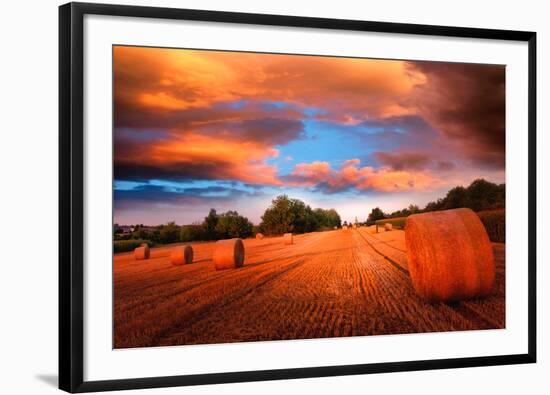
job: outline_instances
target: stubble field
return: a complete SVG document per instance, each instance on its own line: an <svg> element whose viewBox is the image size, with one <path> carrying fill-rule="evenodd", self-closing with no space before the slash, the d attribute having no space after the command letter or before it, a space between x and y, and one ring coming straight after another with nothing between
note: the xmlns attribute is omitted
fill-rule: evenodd
<svg viewBox="0 0 550 395"><path fill-rule="evenodd" d="M211 259L215 243L194 243L194 263L189 265L172 266L169 257L171 247L152 248L150 260L135 261L132 253L116 254L114 258L114 347L119 348L296 339L505 328L505 313L504 244L493 244L496 268L496 280L492 295L486 298L450 304L428 304L416 295L408 275L403 232L398 230L373 235L367 227L305 234L294 236L294 245L283 245L282 237L244 240L246 255L244 268L216 272Z"/></svg>

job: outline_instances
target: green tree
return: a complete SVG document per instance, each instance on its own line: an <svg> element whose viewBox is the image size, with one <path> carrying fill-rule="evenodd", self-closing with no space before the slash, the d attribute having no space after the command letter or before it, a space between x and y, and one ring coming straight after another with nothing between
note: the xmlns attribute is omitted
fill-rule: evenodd
<svg viewBox="0 0 550 395"><path fill-rule="evenodd" d="M180 227L173 222L169 222L160 228L160 243L165 244L174 243L180 241Z"/></svg>
<svg viewBox="0 0 550 395"><path fill-rule="evenodd" d="M266 234L282 234L293 231L294 229L295 214L292 208L293 203L288 197L287 195L280 195L275 198L268 209L267 208L261 218L262 219L260 227Z"/></svg>
<svg viewBox="0 0 550 395"><path fill-rule="evenodd" d="M318 209L314 210L299 199L291 199L286 195L280 195L275 198L262 216L262 220L260 227L264 233L272 235L277 234L283 234L288 232L297 233L311 232L320 229L326 221L324 210ZM335 215L331 214L332 218Z"/></svg>
<svg viewBox="0 0 550 395"><path fill-rule="evenodd" d="M505 188L504 184L498 185L487 181L483 179L476 179L468 186L467 190L470 201L470 206L474 211L478 211L496 208L500 208L504 207L505 197Z"/></svg>
<svg viewBox="0 0 550 395"><path fill-rule="evenodd" d="M199 241L207 239L203 224L199 223L194 223L194 224L182 226L180 232L180 239L182 242Z"/></svg>
<svg viewBox="0 0 550 395"><path fill-rule="evenodd" d="M216 228L218 223L219 217L215 209L211 208L207 217L204 218L204 220L203 224L206 237L209 240L214 240L218 238L216 232Z"/></svg>
<svg viewBox="0 0 550 395"><path fill-rule="evenodd" d="M321 208L317 208L313 211L315 216L319 229L324 229L322 228L330 229L336 226L339 227L341 226L341 219L339 215L335 209L331 209L327 210Z"/></svg>
<svg viewBox="0 0 550 395"><path fill-rule="evenodd" d="M444 200L441 198L434 202L429 202L425 207L423 211L427 212L441 210L444 208Z"/></svg>
<svg viewBox="0 0 550 395"><path fill-rule="evenodd" d="M372 209L370 214L369 214L367 219L367 223L371 224L378 220L386 218L386 216L382 210L378 207L376 207Z"/></svg>
<svg viewBox="0 0 550 395"><path fill-rule="evenodd" d="M341 225L341 218L338 213L335 209L330 209L325 211L325 214L327 218L328 224L329 227L333 227L335 226L340 227Z"/></svg>
<svg viewBox="0 0 550 395"><path fill-rule="evenodd" d="M316 217L313 211L309 205L307 205L302 201L298 199L291 199L290 209L294 219L292 225L292 231L296 233L302 233L314 231L318 229L319 225Z"/></svg>
<svg viewBox="0 0 550 395"><path fill-rule="evenodd" d="M471 203L468 191L463 186L458 186L448 191L447 195L444 199L444 203L443 208L446 209L450 209L466 207L470 207Z"/></svg>
<svg viewBox="0 0 550 395"><path fill-rule="evenodd" d="M246 238L252 236L253 232L253 224L245 217L241 216L235 211L229 211L218 216L217 224L215 230L218 237L224 239L240 237L241 238Z"/></svg>

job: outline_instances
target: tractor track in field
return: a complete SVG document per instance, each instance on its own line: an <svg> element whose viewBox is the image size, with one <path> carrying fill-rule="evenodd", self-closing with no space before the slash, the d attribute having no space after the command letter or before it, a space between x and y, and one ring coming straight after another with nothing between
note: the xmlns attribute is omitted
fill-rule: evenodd
<svg viewBox="0 0 550 395"><path fill-rule="evenodd" d="M357 231L357 232L360 236L375 252L381 256L391 264L397 269L408 276L409 276L409 272L407 268L402 267L399 263L390 257L386 254L385 254L377 248L363 235L361 231ZM400 250L396 248L397 250L402 251Z"/></svg>
<svg viewBox="0 0 550 395"><path fill-rule="evenodd" d="M380 239L376 239L377 241L377 243L383 244L396 250L403 253L406 253L406 251L391 244L387 241L382 240ZM362 233L361 231L360 233Z"/></svg>
<svg viewBox="0 0 550 395"><path fill-rule="evenodd" d="M459 314L466 320L476 323L479 329L491 329L496 327L496 323L491 320L484 317L463 302L456 302L445 304L443 304L458 314ZM381 251L363 235L361 231L357 230L357 232L360 236L372 249L389 263L401 272L405 274L410 280L410 274L409 270L403 267L396 261ZM405 253L403 251L383 241L377 239L377 241L394 248L402 253Z"/></svg>

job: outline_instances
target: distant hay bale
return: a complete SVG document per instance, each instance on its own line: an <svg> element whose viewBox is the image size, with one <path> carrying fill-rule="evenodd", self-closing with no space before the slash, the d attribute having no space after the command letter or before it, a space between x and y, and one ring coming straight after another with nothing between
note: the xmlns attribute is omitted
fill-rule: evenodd
<svg viewBox="0 0 550 395"><path fill-rule="evenodd" d="M140 260L149 259L150 255L150 249L148 245L144 243L143 245L134 249L134 256L136 260Z"/></svg>
<svg viewBox="0 0 550 395"><path fill-rule="evenodd" d="M336 230L339 228L336 226L335 225L333 229Z"/></svg>
<svg viewBox="0 0 550 395"><path fill-rule="evenodd" d="M354 223L352 226L353 229L356 229L357 227L356 223L355 225Z"/></svg>
<svg viewBox="0 0 550 395"><path fill-rule="evenodd" d="M390 223L385 223L384 226L384 230L389 231L393 230L393 225Z"/></svg>
<svg viewBox="0 0 550 395"><path fill-rule="evenodd" d="M241 239L237 238L220 240L215 243L213 258L212 257L216 270L222 270L242 267L244 262L245 254L244 244Z"/></svg>
<svg viewBox="0 0 550 395"><path fill-rule="evenodd" d="M255 237L255 238L260 240L264 238L264 235L261 233L257 233Z"/></svg>
<svg viewBox="0 0 550 395"><path fill-rule="evenodd" d="M285 233L283 237L283 241L285 245L292 245L293 243L293 234L291 233Z"/></svg>
<svg viewBox="0 0 550 395"><path fill-rule="evenodd" d="M343 231L344 230L348 230L348 226L347 225L343 225L345 226L342 226Z"/></svg>
<svg viewBox="0 0 550 395"><path fill-rule="evenodd" d="M193 261L193 248L189 245L184 246L179 246L172 249L170 257L171 263L176 266L187 264L191 264Z"/></svg>
<svg viewBox="0 0 550 395"><path fill-rule="evenodd" d="M448 302L489 295L494 284L495 272L493 250L486 231L478 216L471 209L462 208L458 209L410 215L406 221L405 234L408 264L409 271L413 285L417 293L426 300L432 302Z"/></svg>

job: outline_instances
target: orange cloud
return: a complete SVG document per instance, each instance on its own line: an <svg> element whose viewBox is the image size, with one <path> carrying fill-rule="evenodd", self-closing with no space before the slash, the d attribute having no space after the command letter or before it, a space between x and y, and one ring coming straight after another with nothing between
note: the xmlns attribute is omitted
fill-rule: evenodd
<svg viewBox="0 0 550 395"><path fill-rule="evenodd" d="M115 163L115 178L124 179L145 179L149 178L174 179L207 179L230 180L267 185L280 185L281 181L277 177L277 167L267 164L266 160L278 156L278 151L270 146L260 142L228 139L191 132L175 135L172 139L154 141L147 144L131 144L125 147L122 142L116 146Z"/></svg>
<svg viewBox="0 0 550 395"><path fill-rule="evenodd" d="M360 160L352 159L345 162L339 170L332 169L328 162L317 161L310 163L300 163L295 166L290 176L286 178L291 185L317 187L330 192L335 192L350 188L355 188L359 190L372 190L384 192L397 192L433 190L442 186L442 181L425 171L417 171L395 170L385 167L376 170L372 166L359 167Z"/></svg>
<svg viewBox="0 0 550 395"><path fill-rule="evenodd" d="M425 78L421 72L416 72L401 61L389 60L265 54L116 46L114 51L115 99L122 109L141 109L160 113L210 107L218 103L237 100L282 101L305 107L321 107L328 112L323 116L342 122L358 122L369 117L411 114L414 110L403 103L403 98L411 92L415 85L423 82Z"/></svg>

